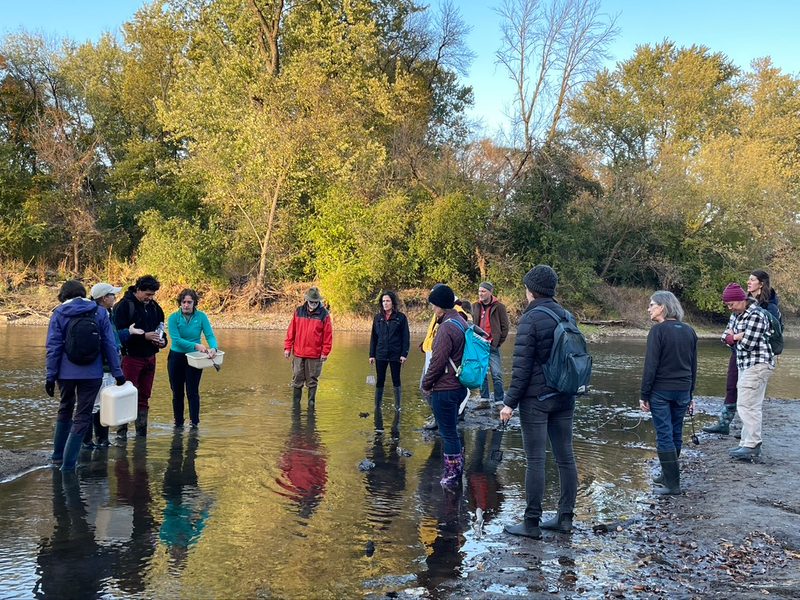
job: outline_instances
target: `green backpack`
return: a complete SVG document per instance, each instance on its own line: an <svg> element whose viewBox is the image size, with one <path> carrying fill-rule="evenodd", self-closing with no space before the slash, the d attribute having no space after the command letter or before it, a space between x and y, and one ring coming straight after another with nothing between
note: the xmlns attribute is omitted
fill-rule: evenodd
<svg viewBox="0 0 800 600"><path fill-rule="evenodd" d="M767 341L775 355L780 355L784 349L783 330L783 325L780 319L776 317L769 311L759 307L758 310L765 316L769 323L770 327L770 331L767 335Z"/></svg>

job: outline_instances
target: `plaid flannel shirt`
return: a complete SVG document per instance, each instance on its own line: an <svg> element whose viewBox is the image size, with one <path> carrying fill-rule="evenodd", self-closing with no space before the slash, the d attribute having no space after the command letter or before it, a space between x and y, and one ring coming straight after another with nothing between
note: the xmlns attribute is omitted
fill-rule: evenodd
<svg viewBox="0 0 800 600"><path fill-rule="evenodd" d="M763 314L756 303L750 303L744 312L739 315L732 315L733 325L732 329L734 334L743 333L744 337L736 343L737 368L741 371L760 363L766 363L773 367L775 366L775 357L768 340L771 329L769 321Z"/></svg>

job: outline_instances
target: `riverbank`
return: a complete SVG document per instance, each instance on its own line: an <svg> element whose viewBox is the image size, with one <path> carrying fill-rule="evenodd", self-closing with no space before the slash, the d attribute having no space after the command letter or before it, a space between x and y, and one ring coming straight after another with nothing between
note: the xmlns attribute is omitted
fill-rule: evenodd
<svg viewBox="0 0 800 600"><path fill-rule="evenodd" d="M571 536L546 531L541 541L516 538L501 532L485 535L484 542L491 548L493 536L506 547L478 557L465 567L462 578L442 583L434 597L456 600L519 597L599 598L800 598L800 497L797 492L800 470L795 439L800 428L800 401L768 399L764 405L764 450L758 463L733 461L728 455L728 449L738 444L734 437L700 433L700 446L689 445L681 458L683 495L658 498L647 493L641 498L641 512L621 522L608 524L585 522L578 514L576 528ZM696 398L699 410L714 415L722 398ZM418 595L417 591L406 591L402 595ZM654 464L642 467L655 470Z"/></svg>

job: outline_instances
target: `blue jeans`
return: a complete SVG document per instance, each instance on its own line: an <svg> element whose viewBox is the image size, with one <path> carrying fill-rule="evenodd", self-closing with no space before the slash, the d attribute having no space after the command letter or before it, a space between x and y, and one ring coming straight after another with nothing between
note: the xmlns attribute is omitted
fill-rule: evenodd
<svg viewBox="0 0 800 600"><path fill-rule="evenodd" d="M458 418L458 407L468 391L463 386L455 390L435 391L431 394L431 402L433 411L444 446L444 454L453 455L460 454L462 450L461 442L458 436L457 426Z"/></svg>
<svg viewBox="0 0 800 600"><path fill-rule="evenodd" d="M649 403L654 427L656 431L657 443L657 452L663 452L680 451L682 444L683 419L691 400L690 391L653 391Z"/></svg>
<svg viewBox="0 0 800 600"><path fill-rule="evenodd" d="M572 443L575 396L556 395L544 400L532 399L523 399L519 406L520 419L522 427L523 443L527 459L525 483L527 504L524 515L526 519L540 519L542 512L542 502L545 486L546 445L548 437L559 473L560 484L559 513L573 513L577 494L578 478Z"/></svg>
<svg viewBox="0 0 800 600"><path fill-rule="evenodd" d="M504 398L503 376L500 351L499 348L491 347L489 358L489 374L485 379L481 387L481 397L485 398L489 398L489 375L492 377L495 397L495 401L502 402Z"/></svg>

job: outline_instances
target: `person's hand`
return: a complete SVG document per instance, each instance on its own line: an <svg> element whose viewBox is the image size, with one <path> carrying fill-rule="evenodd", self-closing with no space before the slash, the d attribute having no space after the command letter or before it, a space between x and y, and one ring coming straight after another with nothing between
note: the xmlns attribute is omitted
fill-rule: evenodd
<svg viewBox="0 0 800 600"><path fill-rule="evenodd" d="M134 324L131 324L128 329L129 333L132 335L144 335L144 332L145 333L143 329L136 328Z"/></svg>
<svg viewBox="0 0 800 600"><path fill-rule="evenodd" d="M408 357L402 356L401 356L399 360L401 364L404 364L406 362L407 358Z"/></svg>
<svg viewBox="0 0 800 600"><path fill-rule="evenodd" d="M48 380L45 384L45 389L46 393L50 398L54 397L55 387L55 381L52 381Z"/></svg>
<svg viewBox="0 0 800 600"><path fill-rule="evenodd" d="M687 409L687 412L689 416L693 416L693 415L695 411L695 401L692 399Z"/></svg>
<svg viewBox="0 0 800 600"><path fill-rule="evenodd" d="M289 350L285 350L284 353L284 357L287 359L289 359L291 354L291 351Z"/></svg>
<svg viewBox="0 0 800 600"><path fill-rule="evenodd" d="M372 365L376 364L375 363L375 359L374 357L370 357L369 359L369 363Z"/></svg>
<svg viewBox="0 0 800 600"><path fill-rule="evenodd" d="M217 354L217 349L211 348L210 348L206 350L207 355L211 358L214 359Z"/></svg>
<svg viewBox="0 0 800 600"><path fill-rule="evenodd" d="M504 405L500 412L500 419L503 423L507 423L511 418L513 414L514 409L508 406Z"/></svg>
<svg viewBox="0 0 800 600"><path fill-rule="evenodd" d="M641 410L645 412L650 412L650 407L649 402L643 399L640 399L639 403L640 409Z"/></svg>
<svg viewBox="0 0 800 600"><path fill-rule="evenodd" d="M115 377L115 381L117 386L121 386L125 384L127 380L126 379L124 375L120 376Z"/></svg>
<svg viewBox="0 0 800 600"><path fill-rule="evenodd" d="M725 343L729 346L733 346L735 343L735 339L733 334L732 333L728 333L725 338Z"/></svg>
<svg viewBox="0 0 800 600"><path fill-rule="evenodd" d="M154 331L150 332L148 332L144 333L144 335L145 339L157 345L160 345L161 339L158 333Z"/></svg>
<svg viewBox="0 0 800 600"><path fill-rule="evenodd" d="M194 349L195 347L195 351L204 353L208 354L208 349L203 345L199 343L194 345Z"/></svg>
<svg viewBox="0 0 800 600"><path fill-rule="evenodd" d="M320 357L321 361L323 362L327 361L328 357L329 356L324 355Z"/></svg>

